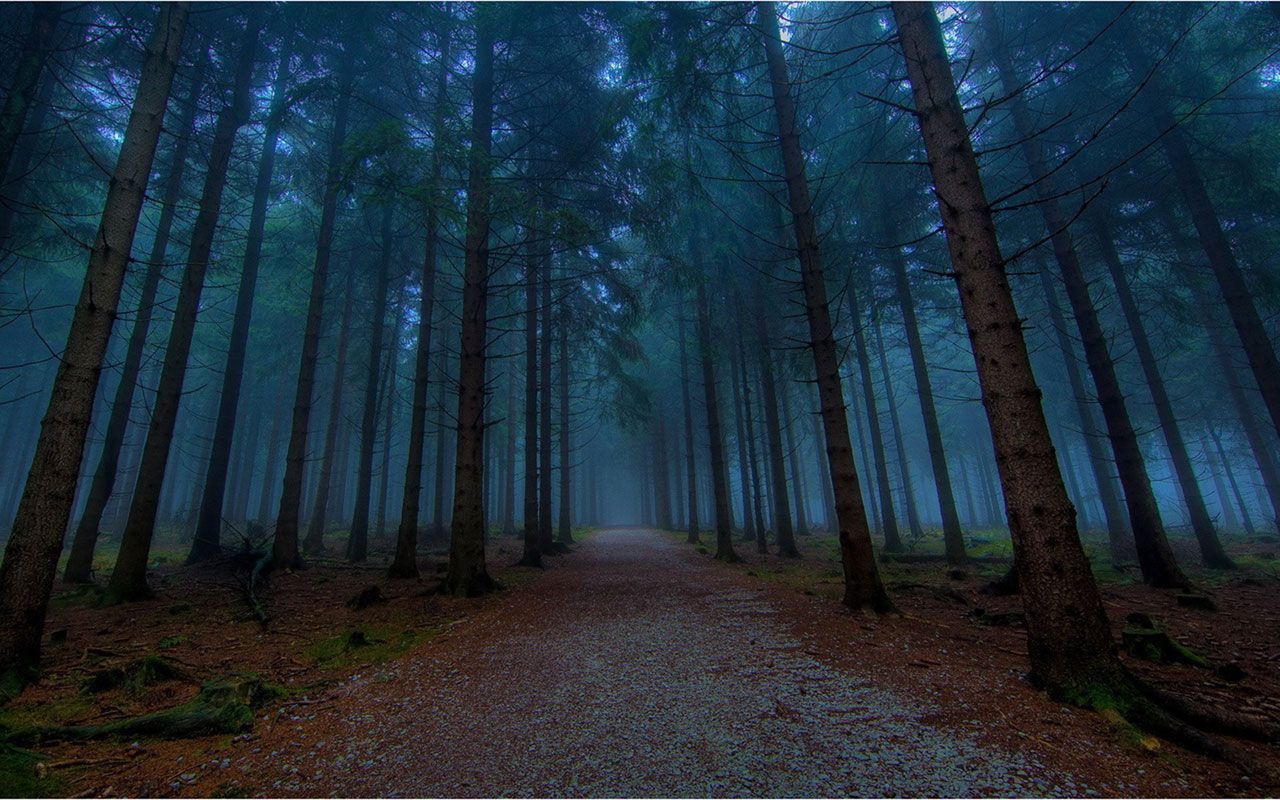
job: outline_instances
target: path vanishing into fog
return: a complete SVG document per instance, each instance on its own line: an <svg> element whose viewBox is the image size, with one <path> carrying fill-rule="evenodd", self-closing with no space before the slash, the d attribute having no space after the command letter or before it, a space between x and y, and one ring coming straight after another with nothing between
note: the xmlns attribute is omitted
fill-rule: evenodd
<svg viewBox="0 0 1280 800"><path fill-rule="evenodd" d="M469 796L641 796L800 795L952 796L1081 793L1070 781L1015 753L996 751L919 721L926 709L818 661L785 632L766 590L651 530L605 530L526 586L510 590L496 612L476 614L449 636L342 685L339 699L277 722L248 774L267 794Z"/></svg>

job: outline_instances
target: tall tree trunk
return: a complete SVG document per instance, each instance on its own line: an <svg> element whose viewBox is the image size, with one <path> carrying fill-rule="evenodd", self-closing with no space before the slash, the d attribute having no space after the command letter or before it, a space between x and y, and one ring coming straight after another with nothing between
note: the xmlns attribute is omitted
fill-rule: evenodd
<svg viewBox="0 0 1280 800"><path fill-rule="evenodd" d="M1121 507L1121 502L1102 440L1103 436L1097 427L1065 321L1052 280L1047 270L1040 269L1041 281L1052 326L1068 380L1099 497L1106 523L1112 563L1127 561L1133 554L1132 543Z"/></svg>
<svg viewBox="0 0 1280 800"><path fill-rule="evenodd" d="M526 244L525 317L525 385L524 440L523 550L519 565L538 567L542 565L538 531L539 516L538 431L538 316L539 260L531 241ZM534 234L531 230L528 235L531 240Z"/></svg>
<svg viewBox="0 0 1280 800"><path fill-rule="evenodd" d="M245 368L246 352L262 248L277 143L286 108L286 94L290 80L291 37L286 36L282 45L273 89L272 102L264 130L263 150L259 162L249 226L217 415L195 536L187 560L191 564L216 556L220 553L221 517L232 440L235 428L238 402Z"/></svg>
<svg viewBox="0 0 1280 800"><path fill-rule="evenodd" d="M432 148L430 174L427 191L424 256L421 275L418 333L415 354L413 394L401 514L394 557L388 575L394 578L417 578L417 544L421 501L432 330L432 317L434 312L439 231L439 210L444 204L441 182L442 168L441 145L438 141ZM445 131L451 36L451 31L446 28L439 32L439 66L436 77L432 133L442 138Z"/></svg>
<svg viewBox="0 0 1280 800"><path fill-rule="evenodd" d="M779 555L792 558L800 557L795 541L788 496L785 466L785 452L782 440L781 420L778 405L778 391L773 368L771 334L762 304L757 296L756 311L758 345L766 435L769 453L768 464L768 481L771 487L771 507Z"/></svg>
<svg viewBox="0 0 1280 800"><path fill-rule="evenodd" d="M190 89L175 129L175 144L162 197L162 205L139 297L138 307L122 364L120 381L116 389L97 466L87 494L85 507L75 531L64 575L66 583L85 583L91 579L92 560L105 509L115 489L121 452L134 404L134 393L138 383L149 330L164 266L173 223L182 192L183 177L208 58L208 50L202 50L192 77Z"/></svg>
<svg viewBox="0 0 1280 800"><path fill-rule="evenodd" d="M0 110L0 179L8 175L11 160L19 137L22 133L35 99L42 72L54 45L54 40L62 8L60 3L32 3L30 25L18 56L17 65L3 106Z"/></svg>
<svg viewBox="0 0 1280 800"><path fill-rule="evenodd" d="M435 477L433 487L433 508L432 531L434 535L443 537L445 533L444 513L446 496L445 491L447 436L448 430L446 412L447 388L449 381L448 361L449 357L448 351L442 348L439 358L440 363L438 367L439 378L438 385L436 430Z"/></svg>
<svg viewBox="0 0 1280 800"><path fill-rule="evenodd" d="M1179 258L1176 262L1180 280L1189 291L1193 299L1192 306L1198 313L1221 371L1242 429L1248 442L1273 512L1271 519L1274 527L1280 528L1280 469L1271 443L1274 439L1256 417L1253 405L1246 394L1245 384L1241 379L1225 335L1213 317L1213 301L1205 293L1193 271ZM1190 249L1168 202L1157 202L1157 212L1180 253Z"/></svg>
<svg viewBox="0 0 1280 800"><path fill-rule="evenodd" d="M1175 414L1123 266L1116 250L1109 225L1100 214L1095 213L1092 218L1094 233L1104 261L1108 268L1150 392L1164 438L1199 547L1204 565L1216 569L1234 569L1235 565L1222 547L1202 495L1200 487Z"/></svg>
<svg viewBox="0 0 1280 800"><path fill-rule="evenodd" d="M1075 512L1065 491L1022 331L1022 321L1014 305L994 227L939 25L932 3L895 2L892 7L943 223L952 267L975 358L983 402L992 431L1026 615L1032 673L1056 695L1079 702L1104 701L1125 682L1106 615L1076 529Z"/></svg>
<svg viewBox="0 0 1280 800"><path fill-rule="evenodd" d="M1201 439L1201 449L1210 469L1217 501L1222 514L1222 523L1225 530L1235 530L1239 528L1240 522L1237 518L1237 513L1224 481L1223 466L1214 451L1210 449L1207 442ZM1254 531L1250 530L1248 534L1253 535ZM1251 524L1247 527L1252 528Z"/></svg>
<svg viewBox="0 0 1280 800"><path fill-rule="evenodd" d="M911 468L905 447L903 429L893 387L892 375L890 371L879 320L878 307L872 297L870 317L876 352L885 385L885 398L890 420L890 431L898 462L904 508L912 537L917 540L923 538L923 530L915 501Z"/></svg>
<svg viewBox="0 0 1280 800"><path fill-rule="evenodd" d="M237 59L231 102L218 113L202 194L161 371L152 417L143 451L134 492L116 563L106 591L106 602L130 601L151 596L146 580L146 570L164 476L168 460L204 283L221 209L221 202L235 136L250 114L253 70L265 7L259 6L250 9L246 33Z"/></svg>
<svg viewBox="0 0 1280 800"><path fill-rule="evenodd" d="M658 408L655 412L656 421L654 428L654 466L656 482L655 487L656 523L661 530L671 530L673 526L671 498L671 485L669 481L667 435L664 409Z"/></svg>
<svg viewBox="0 0 1280 800"><path fill-rule="evenodd" d="M378 508L376 519L375 534L381 546L385 548L387 538L386 517L390 478L390 457L394 435L396 385L398 379L400 324L403 317L402 303L398 302L392 308L393 318L391 328L391 336L387 350L386 377L384 381L383 402L384 415L380 472Z"/></svg>
<svg viewBox="0 0 1280 800"><path fill-rule="evenodd" d="M266 457L263 476L260 485L259 503L255 519L260 524L265 526L270 514L270 506L274 498L272 488L275 484L283 425L284 414L278 409L271 405L270 410L272 420L271 431L266 446Z"/></svg>
<svg viewBox="0 0 1280 800"><path fill-rule="evenodd" d="M860 372L863 398L867 409L866 417L874 460L877 489L886 552L897 553L904 550L897 523L888 470L886 453L877 405L867 344L855 286L851 282L846 292L848 299L854 336L856 362Z"/></svg>
<svg viewBox="0 0 1280 800"><path fill-rule="evenodd" d="M1256 533L1248 512L1247 506L1236 479L1234 472L1230 466L1231 462L1228 458L1219 436L1215 429L1211 425L1208 430L1216 448L1222 465L1236 501L1241 516L1243 520L1243 525L1247 534L1252 536Z"/></svg>
<svg viewBox="0 0 1280 800"><path fill-rule="evenodd" d="M714 503L714 520L716 532L716 559L728 562L736 562L740 560L733 548L732 529L732 512L730 502L727 468L725 460L712 345L709 303L704 281L699 279L696 288L696 308L699 352L705 400L712 482L712 495ZM694 262L700 261L698 243L695 237L694 248Z"/></svg>
<svg viewBox="0 0 1280 800"><path fill-rule="evenodd" d="M355 564L367 560L369 521L372 487L372 471L377 432L378 390L381 367L384 331L388 305L393 207L390 202L385 202L382 209L381 232L381 247L376 268L369 350L360 431L360 442L355 501L346 552L347 559Z"/></svg>
<svg viewBox="0 0 1280 800"><path fill-rule="evenodd" d="M819 478L819 488L821 493L823 512L823 529L829 533L836 529L833 493L829 467L823 455L825 448L825 437L821 427L821 420L819 416L812 413L806 414L810 423L810 433L813 445L815 449L814 458L818 466Z"/></svg>
<svg viewBox="0 0 1280 800"><path fill-rule="evenodd" d="M332 494L333 478L339 455L338 433L341 422L354 296L354 264L348 263L336 349L333 379L324 437L323 450L316 482L311 514L302 546L303 551L311 556L325 553L324 539L330 511L334 504ZM338 474L345 475L345 458ZM345 480L338 498L345 497ZM334 516L342 516L340 511Z"/></svg>
<svg viewBox="0 0 1280 800"><path fill-rule="evenodd" d="M162 5L154 32L147 45L141 75L90 256L81 294L74 309L66 346L61 357L29 473L0 568L0 686L12 687L32 679L38 670L43 625L72 504L103 360L106 352L187 21L188 3Z"/></svg>
<svg viewBox="0 0 1280 800"><path fill-rule="evenodd" d="M806 535L809 531L808 516L806 512L805 484L803 472L799 459L799 449L794 432L796 421L792 412L790 400L791 387L785 384L780 388L781 410L784 429L788 466L795 510L795 532L799 535Z"/></svg>
<svg viewBox="0 0 1280 800"><path fill-rule="evenodd" d="M751 465L748 459L748 448L744 423L744 412L740 387L741 376L740 351L736 346L732 351L730 359L732 391L739 478L741 494L743 525L743 541L752 541L757 537L752 515L752 488L750 478ZM740 332L735 338L740 341ZM740 307L740 303L734 304Z"/></svg>
<svg viewBox="0 0 1280 800"><path fill-rule="evenodd" d="M687 543L697 544L700 538L697 487L697 474L695 454L692 406L690 395L686 339L687 333L682 302L676 312L678 316L677 334L679 345L681 396L683 408L685 441L687 495Z"/></svg>
<svg viewBox="0 0 1280 800"><path fill-rule="evenodd" d="M540 244L538 251L540 265L541 325L539 343L539 436L538 440L539 472L538 545L544 554L553 554L557 552L552 523L553 454L551 410L552 387L551 383L552 337L551 264L549 250Z"/></svg>
<svg viewBox="0 0 1280 800"><path fill-rule="evenodd" d="M498 12L482 6L475 9L476 33L472 95L472 128L467 205L461 324L454 504L449 568L445 582L446 591L457 596L471 596L489 591L496 585L487 572L485 553L485 528L482 489L485 388L484 381L486 356L490 212L489 208L493 106L493 39L490 14Z"/></svg>
<svg viewBox="0 0 1280 800"><path fill-rule="evenodd" d="M16 249L9 241L12 225L19 209L19 202L31 184L32 161L37 153L36 142L42 138L56 87L60 85L56 77L46 70L39 82L39 87L29 116L19 137L5 173L0 173L0 252L12 252Z"/></svg>
<svg viewBox="0 0 1280 800"><path fill-rule="evenodd" d="M1199 167L1192 155L1183 129L1179 127L1169 107L1168 91L1157 75L1154 80L1154 96L1149 101L1154 129L1165 131L1160 140L1196 230L1200 243L1221 293L1223 301L1237 333L1275 431L1280 434L1280 360L1254 303L1253 297L1207 190ZM1143 68L1149 60L1131 39L1125 38L1126 56L1136 71Z"/></svg>
<svg viewBox="0 0 1280 800"><path fill-rule="evenodd" d="M999 41L999 30L993 14L989 12L986 16L988 34L993 40L991 51L1005 92L1010 92L1010 111L1034 185L1044 227L1049 233L1095 386L1098 401L1102 409L1127 505L1140 567L1145 581L1156 587L1185 587L1190 583L1176 563L1169 547L1144 460L1096 311L1089 294L1087 282L1054 189L1042 146L1035 136L1036 127L1020 90L1023 85L1014 71L1005 49Z"/></svg>
<svg viewBox="0 0 1280 800"><path fill-rule="evenodd" d="M328 152L320 221L300 358L292 419L272 554L272 565L278 569L299 567L303 564L298 548L298 533L301 509L303 472L307 461L307 443L314 400L314 387L325 299L337 211L337 200L343 184L343 147L346 137L355 67L356 32L349 31L344 44Z"/></svg>
<svg viewBox="0 0 1280 800"><path fill-rule="evenodd" d="M790 86L774 4L768 1L757 4L770 77L782 159L793 220L809 334L823 418L827 456L835 498L845 586L843 604L852 608L868 608L877 612L893 609L881 582L873 554L871 538L853 455L839 370L840 360L830 319L823 267Z"/></svg>
<svg viewBox="0 0 1280 800"><path fill-rule="evenodd" d="M560 478L559 487L560 499L557 541L563 545L573 544L571 529L571 488L572 466L569 395L570 379L570 368L567 315L562 311L558 318L558 345L560 362L559 373L559 464Z"/></svg>
<svg viewBox="0 0 1280 800"><path fill-rule="evenodd" d="M507 376L506 416L504 424L504 457L502 519L502 535L513 537L517 535L515 524L516 486L516 425L515 370L508 367Z"/></svg>
<svg viewBox="0 0 1280 800"><path fill-rule="evenodd" d="M851 375L850 396L850 406L858 448L858 452L864 472L873 475L878 486L879 477L867 449L866 435L863 430L862 423L863 418L863 407L860 403L857 383L852 381ZM867 499L871 514L873 528L880 531L883 536L883 527L877 500L874 495L868 494Z"/></svg>
<svg viewBox="0 0 1280 800"><path fill-rule="evenodd" d="M896 243L899 239L891 208L883 208L880 214L886 238L891 245L888 260L893 274L897 298L903 317L903 326L912 362L924 430L928 447L942 524L946 562L953 565L963 564L967 559L963 536L957 512L927 363L924 352L904 255Z"/></svg>
<svg viewBox="0 0 1280 800"><path fill-rule="evenodd" d="M740 365L745 422L744 426L747 439L747 456L750 467L750 482L754 531L757 553L767 554L767 533L762 506L762 485L756 447L756 427L751 399L749 367L745 353L744 336L741 323L737 326L737 361ZM736 304L741 309L741 302Z"/></svg>

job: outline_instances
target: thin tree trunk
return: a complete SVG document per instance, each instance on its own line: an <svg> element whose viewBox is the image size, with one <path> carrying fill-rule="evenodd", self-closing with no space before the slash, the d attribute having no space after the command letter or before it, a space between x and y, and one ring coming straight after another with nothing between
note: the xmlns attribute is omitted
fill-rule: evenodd
<svg viewBox="0 0 1280 800"><path fill-rule="evenodd" d="M328 516L332 505L331 490L335 468L338 457L338 434L341 421L354 296L354 264L348 264L345 282L343 306L340 319L332 387L325 430L324 447L317 478L311 514L303 544L303 551L312 556L325 553L324 536L326 532ZM342 484L345 493L345 479ZM342 468L345 471L345 459Z"/></svg>
<svg viewBox="0 0 1280 800"><path fill-rule="evenodd" d="M884 612L894 607L882 585L874 558L871 538L853 455L839 370L839 356L831 323L819 243L796 123L790 83L774 6L771 2L757 4L770 76L783 165L794 226L809 335L821 405L828 463L833 482L845 587L843 601L846 606Z"/></svg>
<svg viewBox="0 0 1280 800"><path fill-rule="evenodd" d="M912 473L905 447L902 424L893 388L892 376L889 367L879 320L878 310L873 298L871 306L871 321L877 355L885 387L885 397L890 419L890 430L898 461L904 507L908 522L908 528L913 538L919 541L923 536L923 531L914 497Z"/></svg>
<svg viewBox="0 0 1280 800"><path fill-rule="evenodd" d="M246 352L262 248L277 143L286 108L286 94L291 77L289 62L291 56L290 37L286 37L281 49L273 90L272 101L265 127L262 153L259 162L249 226L227 356L208 470L204 478L204 489L195 536L187 560L190 565L220 554L221 517L231 445L235 428L238 402L245 368Z"/></svg>
<svg viewBox="0 0 1280 800"><path fill-rule="evenodd" d="M187 23L188 3L163 4L150 40L109 187L67 337L27 479L0 566L0 686L12 687L34 679L40 668L40 642L68 520L76 495L76 486L95 397L128 264L151 169Z"/></svg>
<svg viewBox="0 0 1280 800"><path fill-rule="evenodd" d="M983 398L993 436L1027 619L1028 646L1033 674L1057 696L1085 702L1122 687L1125 678L1100 598L1076 530L1075 512L1067 496L1040 400L1042 395L1033 374L1019 316L1007 279L988 205L933 4L897 2L892 7L946 235L955 280L969 332Z"/></svg>
<svg viewBox="0 0 1280 800"><path fill-rule="evenodd" d="M116 486L120 454L134 406L134 392L137 387L173 223L182 192L183 177L208 58L208 50L202 50L191 81L191 86L175 130L175 144L162 197L162 206L140 293L138 306L121 369L121 377L115 393L100 455L87 496L85 508L75 531L64 577L66 583L84 583L90 581L93 556L105 508Z"/></svg>
<svg viewBox="0 0 1280 800"><path fill-rule="evenodd" d="M398 379L400 324L403 317L402 303L397 302L393 307L393 319L391 327L391 336L387 353L386 378L384 382L383 406L384 410L382 458L380 468L379 494L375 533L381 547L385 548L387 541L386 516L390 479L390 457L394 435L395 407L396 387Z"/></svg>
<svg viewBox="0 0 1280 800"><path fill-rule="evenodd" d="M1107 222L1099 213L1092 216L1095 237L1109 271L1149 389L1160 425L1204 564L1213 569L1234 569L1235 565L1223 548L1204 501L1196 475L1153 351Z"/></svg>
<svg viewBox="0 0 1280 800"><path fill-rule="evenodd" d="M256 516L256 521L264 526L269 517L271 503L274 498L271 487L275 486L283 424L284 414L272 405L271 410L272 422L270 435L266 445L266 458L263 477L260 486L259 504Z"/></svg>
<svg viewBox="0 0 1280 800"><path fill-rule="evenodd" d="M569 395L570 379L570 368L567 315L562 312L558 319L558 340L560 364L559 373L559 420L560 424L559 439L560 503L558 519L558 542L563 545L569 545L573 543L571 528L571 488L572 466Z"/></svg>
<svg viewBox="0 0 1280 800"><path fill-rule="evenodd" d="M1121 500L1103 443L1103 434L1098 430L1066 324L1051 277L1046 269L1040 269L1041 282L1050 318L1067 377L1107 528L1112 563L1128 561L1134 554L1132 542L1121 506Z"/></svg>
<svg viewBox="0 0 1280 800"><path fill-rule="evenodd" d="M442 348L439 358L440 363L438 367L439 376L438 385L436 430L435 477L433 487L433 511L432 530L434 535L443 537L445 530L444 520L447 434L446 402L447 396L446 392L449 381L448 360L448 351Z"/></svg>
<svg viewBox="0 0 1280 800"><path fill-rule="evenodd" d="M795 534L806 535L809 527L806 509L803 472L799 460L799 450L794 432L795 422L790 403L791 389L789 385L780 386L781 411L783 422L788 465L791 477L791 486L795 511Z"/></svg>
<svg viewBox="0 0 1280 800"><path fill-rule="evenodd" d="M1225 530L1236 530L1240 525L1236 510L1228 493L1223 474L1223 465L1217 456L1202 438L1201 448L1210 469L1217 501L1223 516L1222 524ZM1248 534L1253 535L1253 531L1249 529ZM1249 528L1253 528L1250 523Z"/></svg>
<svg viewBox="0 0 1280 800"><path fill-rule="evenodd" d="M709 303L704 281L699 279L696 289L696 306L699 352L705 400L712 482L712 495L714 502L714 518L716 533L716 559L728 562L736 562L740 560L733 548L732 529L732 514L718 400L711 332ZM700 262L698 241L695 237L694 246L694 263Z"/></svg>
<svg viewBox="0 0 1280 800"><path fill-rule="evenodd" d="M484 381L486 356L490 211L489 207L493 105L493 39L489 15L498 12L479 6L474 11L476 22L476 44L472 92L472 128L467 207L461 324L454 504L449 568L445 582L446 591L457 596L472 596L492 590L496 585L487 572L485 553L485 528L482 489L485 388Z"/></svg>
<svg viewBox="0 0 1280 800"><path fill-rule="evenodd" d="M653 458L656 481L655 497L657 526L663 530L672 530L671 487L669 479L666 424L664 410L660 408L655 411L656 420L654 428L654 454Z"/></svg>
<svg viewBox="0 0 1280 800"><path fill-rule="evenodd" d="M385 202L382 209L381 234L381 248L376 268L370 340L360 432L360 443L355 502L346 552L347 559L355 564L367 560L369 522L372 488L372 472L377 433L378 389L382 360L383 341L389 294L392 223L394 208L390 202Z"/></svg>
<svg viewBox="0 0 1280 800"><path fill-rule="evenodd" d="M748 446L744 421L744 411L740 387L741 377L740 350L735 346L730 359L733 406L737 450L739 481L741 488L741 497L743 521L743 541L752 541L757 537L752 515L752 489L750 477L751 464L748 459ZM740 332L736 338L740 341Z"/></svg>
<svg viewBox="0 0 1280 800"><path fill-rule="evenodd" d="M504 457L502 525L502 535L513 537L517 535L515 524L516 486L516 426L515 370L508 367L507 374L506 418L504 424Z"/></svg>
<svg viewBox="0 0 1280 800"><path fill-rule="evenodd" d="M692 412L689 383L686 337L686 322L684 317L683 302L676 312L678 316L677 334L679 345L681 395L684 418L687 493L687 543L697 544L700 538L696 466Z"/></svg>
<svg viewBox="0 0 1280 800"><path fill-rule="evenodd" d="M1233 470L1231 469L1230 462L1219 436L1211 425L1208 430L1220 457L1222 465L1236 501L1246 533L1251 536L1256 533L1248 512L1247 505L1242 494Z"/></svg>
<svg viewBox="0 0 1280 800"><path fill-rule="evenodd" d="M756 310L758 345L764 412L764 422L769 452L768 465L768 481L771 487L771 513L773 518L778 554L790 558L800 557L795 541L785 471L785 451L783 447L777 388L773 368L770 330L761 304L757 302Z"/></svg>
<svg viewBox="0 0 1280 800"><path fill-rule="evenodd" d="M856 361L861 375L862 394L867 410L866 417L872 449L884 540L886 553L898 553L904 550L897 523L888 470L886 453L877 405L863 321L859 307L856 288L851 282L846 292L848 299L854 336Z"/></svg>
<svg viewBox="0 0 1280 800"><path fill-rule="evenodd" d="M903 326L912 362L925 436L927 441L942 524L946 562L955 566L967 560L963 536L956 508L933 392L915 310L915 301L912 295L905 257L897 244L898 236L892 210L886 208L880 211L886 237L891 245L888 258L894 278L897 298L903 317Z"/></svg>
<svg viewBox="0 0 1280 800"><path fill-rule="evenodd" d="M307 442L314 399L314 387L325 299L337 211L337 203L343 180L343 148L346 138L355 65L356 32L348 32L339 69L338 90L328 151L320 222L306 317L293 411L272 554L272 565L278 569L299 567L303 564L298 548L298 533L301 509L303 471L307 461Z"/></svg>
<svg viewBox="0 0 1280 800"><path fill-rule="evenodd" d="M117 560L104 597L107 602L131 601L152 595L146 583L146 568L156 521L159 500L178 412L199 306L221 208L221 202L236 133L248 119L251 108L252 77L265 8L260 6L250 9L245 36L237 59L232 100L218 113L199 209L194 225L186 268L183 274L156 395L154 409L139 468L139 472Z"/></svg>
<svg viewBox="0 0 1280 800"><path fill-rule="evenodd" d="M549 252L540 246L537 257L541 260L539 274L541 302L541 327L539 341L539 437L538 441L539 471L538 545L544 554L553 554L557 552L552 523L553 453L551 413L552 388L551 384L552 334L551 264Z"/></svg>
<svg viewBox="0 0 1280 800"><path fill-rule="evenodd" d="M819 488L821 493L823 512L823 529L829 533L836 529L834 505L834 496L832 489L829 466L823 455L825 448L825 436L822 430L820 417L816 414L808 413L812 443L815 450L814 459L818 466L819 480Z"/></svg>
<svg viewBox="0 0 1280 800"><path fill-rule="evenodd" d="M1036 128L1024 98L1018 91L1022 86L998 37L994 16L988 13L988 32L994 42L991 50L1005 91L1010 93L1010 110L1034 187L1045 229L1050 233L1054 252L1077 324L1106 424L1127 505L1140 567L1145 581L1155 587L1187 587L1189 582L1175 561L1167 540L1143 457L1106 342L1068 226L1058 201L1040 142L1035 137Z"/></svg>
<svg viewBox="0 0 1280 800"><path fill-rule="evenodd" d="M538 259L531 243L526 243L525 318L525 385L524 442L523 550L519 565L540 567L542 563L538 532L539 511L538 434ZM531 240L534 234L531 230L528 235Z"/></svg>

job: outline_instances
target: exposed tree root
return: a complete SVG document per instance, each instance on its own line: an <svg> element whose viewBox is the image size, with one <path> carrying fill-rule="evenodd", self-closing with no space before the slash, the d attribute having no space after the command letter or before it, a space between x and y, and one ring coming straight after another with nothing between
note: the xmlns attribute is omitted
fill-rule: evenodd
<svg viewBox="0 0 1280 800"><path fill-rule="evenodd" d="M273 697L275 693L254 677L237 681L205 684L196 698L185 704L163 711L95 725L33 727L9 731L0 736L0 740L11 745L54 740L85 740L105 738L123 738L141 736L172 739L241 732L252 727L255 708Z"/></svg>

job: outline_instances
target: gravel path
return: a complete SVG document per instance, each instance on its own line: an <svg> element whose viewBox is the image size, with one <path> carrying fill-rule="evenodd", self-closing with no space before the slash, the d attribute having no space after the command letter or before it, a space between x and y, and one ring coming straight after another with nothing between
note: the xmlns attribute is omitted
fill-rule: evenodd
<svg viewBox="0 0 1280 800"><path fill-rule="evenodd" d="M259 754L259 765L241 764L269 793L349 795L486 796L944 796L1084 794L1086 790L1027 756L979 747L973 740L920 721L929 709L818 661L788 634L767 594L706 563L705 559L651 531L603 531L575 554L559 559L535 584L510 592L494 613L481 613L415 655L356 677L342 686L336 702L279 722L261 744L282 749Z"/></svg>

